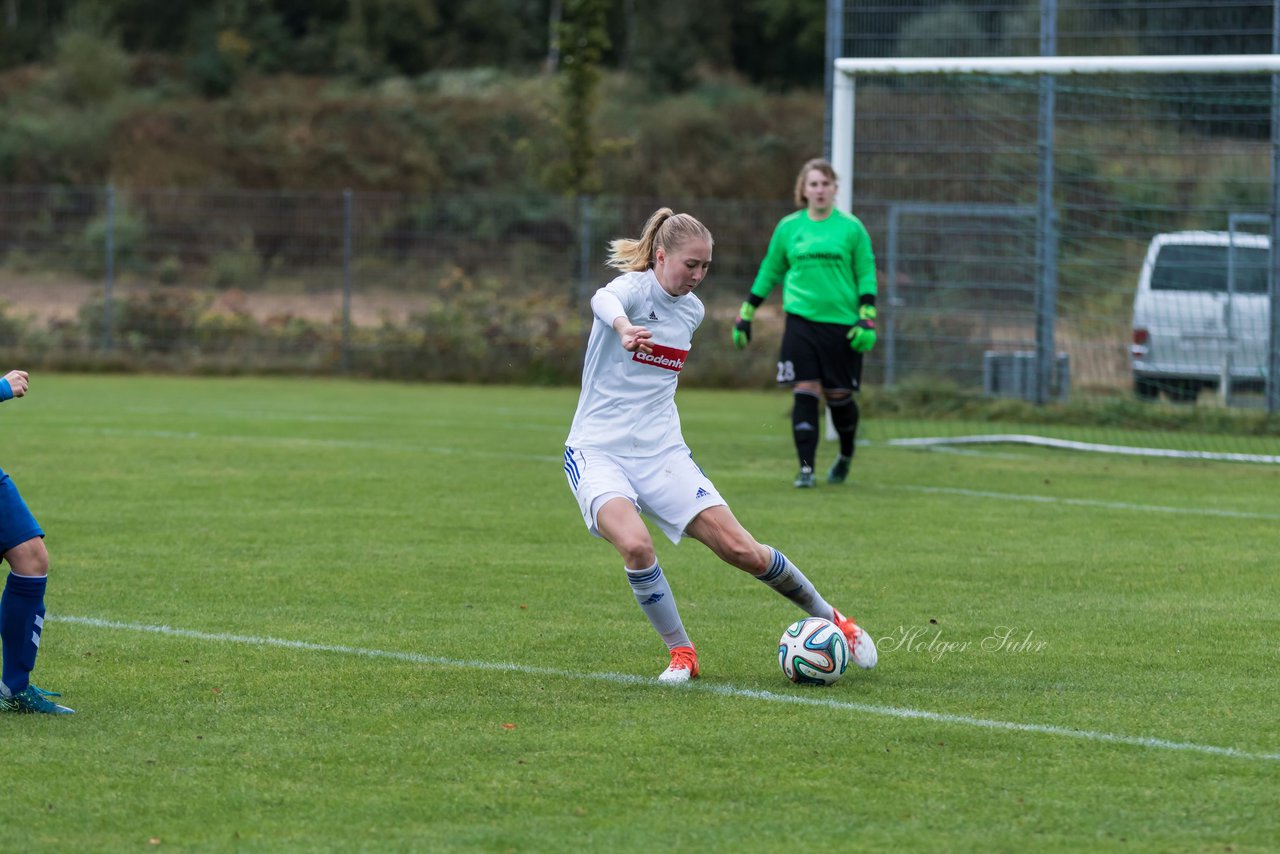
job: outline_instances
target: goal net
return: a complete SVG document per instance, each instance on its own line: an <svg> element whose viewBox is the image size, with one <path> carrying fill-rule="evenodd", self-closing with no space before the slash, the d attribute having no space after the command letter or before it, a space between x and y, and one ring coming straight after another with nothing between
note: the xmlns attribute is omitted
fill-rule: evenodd
<svg viewBox="0 0 1280 854"><path fill-rule="evenodd" d="M877 240L882 333L866 380L931 403L938 416L924 423L868 418L867 438L891 441L1026 441L1136 453L1280 462L1277 311L1273 252L1279 55L1202 57L1066 57L837 60L832 113L832 159L841 179L839 206L861 217ZM1012 401L998 424L964 419L968 404L992 397Z"/></svg>

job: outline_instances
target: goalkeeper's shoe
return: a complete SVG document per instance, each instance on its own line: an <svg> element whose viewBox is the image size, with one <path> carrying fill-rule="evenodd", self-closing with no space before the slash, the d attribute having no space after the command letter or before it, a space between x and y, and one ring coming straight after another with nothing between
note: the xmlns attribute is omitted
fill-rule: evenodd
<svg viewBox="0 0 1280 854"><path fill-rule="evenodd" d="M851 457L839 455L828 472L827 481L830 484L840 484L844 483L848 476L851 462Z"/></svg>
<svg viewBox="0 0 1280 854"><path fill-rule="evenodd" d="M671 661L669 667L657 677L659 682L672 684L685 683L699 675L699 664L695 649L691 646L678 646L670 650Z"/></svg>
<svg viewBox="0 0 1280 854"><path fill-rule="evenodd" d="M30 683L25 689L6 697L0 697L0 709L20 713L34 713L64 715L73 714L74 710L52 701L48 698L60 696L58 693L45 691Z"/></svg>
<svg viewBox="0 0 1280 854"><path fill-rule="evenodd" d="M863 669L871 669L877 664L878 656L874 642L870 635L851 618L845 616L833 608L833 622L839 627L846 638L852 659L856 665Z"/></svg>
<svg viewBox="0 0 1280 854"><path fill-rule="evenodd" d="M811 466L802 466L794 482L794 487L799 488L812 488L816 486L815 474Z"/></svg>

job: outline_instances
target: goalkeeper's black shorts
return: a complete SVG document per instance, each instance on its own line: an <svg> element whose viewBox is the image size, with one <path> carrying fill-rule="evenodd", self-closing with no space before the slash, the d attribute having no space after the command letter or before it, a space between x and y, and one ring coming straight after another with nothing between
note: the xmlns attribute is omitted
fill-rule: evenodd
<svg viewBox="0 0 1280 854"><path fill-rule="evenodd" d="M825 391L857 391L860 387L863 363L863 355L852 350L847 337L851 325L813 322L797 315L787 314L778 365L777 382L786 386L802 381L818 381Z"/></svg>

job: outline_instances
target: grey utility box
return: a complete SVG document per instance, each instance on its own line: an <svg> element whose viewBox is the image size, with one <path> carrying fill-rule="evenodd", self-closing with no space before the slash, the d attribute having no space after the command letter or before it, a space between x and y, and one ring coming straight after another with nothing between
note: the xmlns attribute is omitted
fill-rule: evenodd
<svg viewBox="0 0 1280 854"><path fill-rule="evenodd" d="M991 397L1012 397L1031 401L1035 399L1036 383L1035 369L1036 363L1034 351L1015 351L1011 352L985 351L983 359L983 387L985 395ZM1048 399L1065 402L1068 396L1070 382L1069 355L1060 352L1054 362Z"/></svg>

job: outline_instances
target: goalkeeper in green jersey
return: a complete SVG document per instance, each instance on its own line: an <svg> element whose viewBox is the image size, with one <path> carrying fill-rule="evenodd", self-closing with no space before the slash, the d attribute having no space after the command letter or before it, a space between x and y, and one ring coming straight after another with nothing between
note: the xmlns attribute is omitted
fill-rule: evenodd
<svg viewBox="0 0 1280 854"><path fill-rule="evenodd" d="M744 349L750 340L754 313L778 284L782 284L785 324L776 381L793 388L792 430L800 467L794 486L813 488L823 398L840 442L840 453L827 474L828 483L843 483L848 476L860 413L853 395L859 389L864 355L876 344L876 283L875 262L869 234L859 219L834 207L838 179L829 161L812 158L801 167L795 187L795 202L801 209L780 220L732 332L734 347Z"/></svg>

